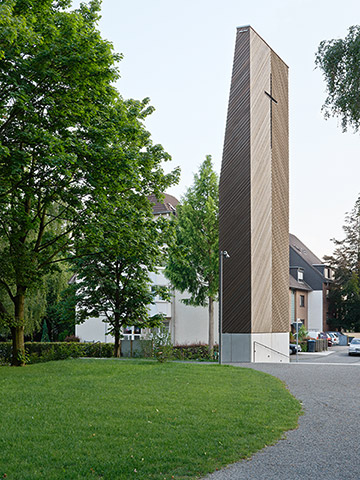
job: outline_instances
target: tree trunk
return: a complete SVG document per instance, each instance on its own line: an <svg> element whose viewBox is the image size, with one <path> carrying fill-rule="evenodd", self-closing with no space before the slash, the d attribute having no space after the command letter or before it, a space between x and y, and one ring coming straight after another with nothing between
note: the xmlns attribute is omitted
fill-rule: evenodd
<svg viewBox="0 0 360 480"><path fill-rule="evenodd" d="M114 357L119 358L120 358L121 352L120 327L120 323L118 319L117 320L116 315L115 313L114 332Z"/></svg>
<svg viewBox="0 0 360 480"><path fill-rule="evenodd" d="M214 311L213 298L209 296L209 352L210 356L213 352L214 344Z"/></svg>
<svg viewBox="0 0 360 480"><path fill-rule="evenodd" d="M14 299L15 315L15 326L11 328L12 338L12 360L11 365L16 366L21 366L25 365L25 357L24 334L24 323L25 301L25 289L18 289L17 293Z"/></svg>

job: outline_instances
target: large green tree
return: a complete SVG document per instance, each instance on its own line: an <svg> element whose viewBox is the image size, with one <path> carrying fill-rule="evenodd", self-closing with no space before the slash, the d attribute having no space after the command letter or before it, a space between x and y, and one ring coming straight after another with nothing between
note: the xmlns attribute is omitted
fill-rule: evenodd
<svg viewBox="0 0 360 480"><path fill-rule="evenodd" d="M360 82L360 26L353 26L349 28L348 35L343 39L334 39L321 42L318 49L315 60L317 67L321 69L326 83L327 95L323 108L326 117L335 116L341 119L343 131L347 131L348 127L353 127L355 131L358 131L360 124L360 104L359 100Z"/></svg>
<svg viewBox="0 0 360 480"><path fill-rule="evenodd" d="M173 174L165 175L161 167L161 162L170 158L159 145L153 145L143 123L146 116L152 111L147 101L123 100L112 85L118 76L116 62L121 58L113 52L112 45L102 38L97 28L101 3L97 0L81 5L78 10L69 11L72 2L65 0L2 0L0 7L0 169L0 285L13 303L13 312L7 311L4 305L0 305L1 316L10 324L13 342L13 365L21 365L24 361L25 298L30 289L35 287L43 276L54 270L57 262L66 260L75 253L74 240L89 235L94 218L108 215L109 205L138 204L146 194L161 192L174 178ZM76 255L86 255L92 247L90 240L76 250Z"/></svg>
<svg viewBox="0 0 360 480"><path fill-rule="evenodd" d="M336 246L333 255L325 258L334 270L335 278L329 293L329 316L328 323L335 328L356 331L360 330L360 197L351 212L347 214L343 228L345 236L342 240L333 240Z"/></svg>
<svg viewBox="0 0 360 480"><path fill-rule="evenodd" d="M145 196L142 205L125 205L112 211L112 220L105 225L101 219L97 222L97 228L103 235L96 235L97 240L102 237L94 254L81 257L75 260L76 271L77 303L76 313L77 321L81 322L90 317L101 317L109 325L108 332L114 336L114 357L120 357L121 333L125 327L134 326L142 328L160 326L163 320L162 314L151 316L149 306L154 302L155 296L159 294L166 295L167 292L160 288L151 288L149 273L157 271L157 267L163 262L163 246L168 235L170 221L160 218L155 223L152 212L152 206Z"/></svg>
<svg viewBox="0 0 360 480"><path fill-rule="evenodd" d="M194 177L194 183L187 191L177 208L177 216L175 222L175 235L174 242L169 245L168 260L165 273L174 287L182 292L187 291L190 296L183 302L189 305L200 306L208 305L209 313L209 351L213 350L214 344L214 302L218 294L218 266L219 262L218 223L219 200L218 177L213 169L211 156L206 156L205 160L200 167L199 171Z"/></svg>

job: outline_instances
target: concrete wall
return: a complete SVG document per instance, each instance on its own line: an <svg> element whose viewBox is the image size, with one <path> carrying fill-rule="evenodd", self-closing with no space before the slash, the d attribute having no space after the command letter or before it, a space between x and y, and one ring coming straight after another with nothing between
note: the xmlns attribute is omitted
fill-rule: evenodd
<svg viewBox="0 0 360 480"><path fill-rule="evenodd" d="M223 363L246 363L250 362L265 363L289 363L289 335L286 331L281 333L245 334L223 334L223 340L222 344L223 348L222 359Z"/></svg>

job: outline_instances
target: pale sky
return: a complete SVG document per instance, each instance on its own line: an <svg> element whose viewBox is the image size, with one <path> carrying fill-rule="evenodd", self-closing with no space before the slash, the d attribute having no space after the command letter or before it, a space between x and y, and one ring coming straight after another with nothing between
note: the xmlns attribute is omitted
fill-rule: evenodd
<svg viewBox="0 0 360 480"><path fill-rule="evenodd" d="M155 143L161 143L174 160L166 169L181 166L181 183L167 191L179 198L191 184L195 173L207 154L212 155L215 169L220 172L228 99L237 26L251 25L257 32L289 66L290 116L290 231L297 236L319 257L333 252L332 238L341 239L345 213L352 209L360 191L360 134L342 133L339 122L334 119L325 121L320 109L325 98L325 86L320 71L314 69L315 52L321 40L344 37L349 27L360 23L360 2L356 0L335 1L331 0L186 0L103 0L100 28L103 37L113 42L116 51L123 53L124 58L120 65L121 78L117 86L123 97L139 99L149 97L156 110L146 123Z"/></svg>

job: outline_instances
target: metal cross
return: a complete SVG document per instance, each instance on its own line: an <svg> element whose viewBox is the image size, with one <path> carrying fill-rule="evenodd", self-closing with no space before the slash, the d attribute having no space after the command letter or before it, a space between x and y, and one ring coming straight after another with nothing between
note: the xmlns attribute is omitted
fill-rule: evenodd
<svg viewBox="0 0 360 480"><path fill-rule="evenodd" d="M270 146L272 149L272 107L273 103L277 104L278 103L276 99L272 96L272 75L270 72L270 93L269 93L266 91L263 92L269 97L271 101L270 106Z"/></svg>

